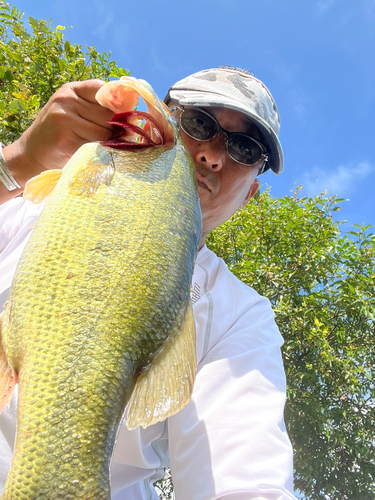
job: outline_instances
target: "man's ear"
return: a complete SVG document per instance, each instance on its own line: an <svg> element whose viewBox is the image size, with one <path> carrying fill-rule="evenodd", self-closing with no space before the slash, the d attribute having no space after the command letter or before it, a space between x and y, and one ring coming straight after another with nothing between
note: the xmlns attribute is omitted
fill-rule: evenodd
<svg viewBox="0 0 375 500"><path fill-rule="evenodd" d="M250 187L250 188L241 206L242 209L250 200L255 194L259 188L260 184L260 183L257 177Z"/></svg>

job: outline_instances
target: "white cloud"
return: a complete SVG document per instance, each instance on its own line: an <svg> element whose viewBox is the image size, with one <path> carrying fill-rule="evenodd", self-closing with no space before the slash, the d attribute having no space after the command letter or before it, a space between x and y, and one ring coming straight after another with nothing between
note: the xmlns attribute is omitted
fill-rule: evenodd
<svg viewBox="0 0 375 500"><path fill-rule="evenodd" d="M367 161L364 161L356 165L340 165L334 170L324 169L320 167L314 166L310 172L303 174L303 182L304 190L309 196L313 196L327 190L328 194L338 194L341 196L346 195L355 190L359 181L363 180L375 170L374 166Z"/></svg>
<svg viewBox="0 0 375 500"><path fill-rule="evenodd" d="M100 23L95 26L92 31L92 35L99 36L103 39L106 39L108 37L108 33L115 21L114 9L109 9L107 4L101 0L94 0L95 5L97 14L96 19L100 19ZM120 29L118 25L116 25L116 29Z"/></svg>
<svg viewBox="0 0 375 500"><path fill-rule="evenodd" d="M112 12L106 12L102 18L102 22L98 25L95 28L92 32L93 35L98 35L102 37L103 39L106 36L108 28L110 27L114 20L114 16Z"/></svg>
<svg viewBox="0 0 375 500"><path fill-rule="evenodd" d="M345 48L353 54L358 49L358 44L362 44L365 40L372 40L375 36L374 32L375 8L375 0L356 0L356 2L346 2L345 6L336 0L319 0L316 7L318 16L326 16L329 20L330 28L333 32L338 31L345 32L345 38L346 44L342 42Z"/></svg>
<svg viewBox="0 0 375 500"><path fill-rule="evenodd" d="M332 7L336 1L337 0L319 0L317 6L318 13L322 14L324 13Z"/></svg>
<svg viewBox="0 0 375 500"><path fill-rule="evenodd" d="M156 46L152 47L151 46L150 55L153 71L169 80L172 78L170 69L169 68L168 64L165 64L165 57L161 58L155 47Z"/></svg>
<svg viewBox="0 0 375 500"><path fill-rule="evenodd" d="M288 102L288 107L294 114L297 119L303 118L310 112L311 104L311 99L309 93L305 91L305 88L300 85L299 82L301 78L301 67L296 64L289 65L282 62L279 62L272 67L272 70L276 76L279 82L283 83L287 89L286 94Z"/></svg>
<svg viewBox="0 0 375 500"><path fill-rule="evenodd" d="M297 117L301 118L305 116L309 109L310 100L306 92L302 88L298 87L293 87L295 88L290 89L288 93L288 101L290 104L291 108Z"/></svg>
<svg viewBox="0 0 375 500"><path fill-rule="evenodd" d="M293 85L298 74L299 68L296 64L292 65L287 64L283 61L279 61L271 68L275 75L277 76L278 80L288 85Z"/></svg>
<svg viewBox="0 0 375 500"><path fill-rule="evenodd" d="M116 9L109 9L107 3L102 0L93 0L96 8L95 23L92 30L92 35L99 37L107 43L111 47L113 51L117 50L121 53L121 58L128 58L129 51L127 50L128 42L130 35L130 23L125 22L123 17L116 15ZM125 60L121 59L119 66L123 66Z"/></svg>

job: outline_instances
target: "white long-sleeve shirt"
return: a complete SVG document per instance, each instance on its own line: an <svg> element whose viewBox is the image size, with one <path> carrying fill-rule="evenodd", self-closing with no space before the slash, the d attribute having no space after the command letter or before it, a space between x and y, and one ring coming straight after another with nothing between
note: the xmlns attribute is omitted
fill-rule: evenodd
<svg viewBox="0 0 375 500"><path fill-rule="evenodd" d="M282 500L293 499L292 472L292 450L284 425L285 379L280 350L282 342L269 301L241 282L230 273L223 261L204 246L198 254L192 284L192 298L196 329L197 374L191 401L180 412L164 421L146 429L140 428L130 431L122 424L114 453L111 470L112 500L155 500L157 496L152 483L163 475L163 469L170 464L174 483L176 500ZM15 199L0 207L0 308L7 298L13 274L22 250L43 207L20 199ZM11 460L16 428L16 395L9 406L0 416L0 495L4 486Z"/></svg>

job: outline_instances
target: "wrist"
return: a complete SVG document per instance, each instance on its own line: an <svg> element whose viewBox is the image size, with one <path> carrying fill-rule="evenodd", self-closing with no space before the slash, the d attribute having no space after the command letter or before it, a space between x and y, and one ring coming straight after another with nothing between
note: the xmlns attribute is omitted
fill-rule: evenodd
<svg viewBox="0 0 375 500"><path fill-rule="evenodd" d="M3 148L5 148L4 144L0 142L0 180L5 188L9 191L21 190L21 187L13 176L9 169L9 168L3 153Z"/></svg>
<svg viewBox="0 0 375 500"><path fill-rule="evenodd" d="M11 190L8 190L9 176L5 173L5 177L8 177L8 179L6 179L4 184L0 179L0 205L14 198L22 193L23 187L18 176L16 171L14 169L12 164L13 162L8 160L10 157L9 152L12 148L11 146L7 146L2 149L3 157L6 165L5 169L15 181L17 185L22 187Z"/></svg>
<svg viewBox="0 0 375 500"><path fill-rule="evenodd" d="M36 168L30 160L25 148L22 147L21 138L9 145L4 147L2 151L4 158L10 173L20 187L20 189L17 189L15 194L18 194L23 191L26 183L29 179L39 174L42 169Z"/></svg>

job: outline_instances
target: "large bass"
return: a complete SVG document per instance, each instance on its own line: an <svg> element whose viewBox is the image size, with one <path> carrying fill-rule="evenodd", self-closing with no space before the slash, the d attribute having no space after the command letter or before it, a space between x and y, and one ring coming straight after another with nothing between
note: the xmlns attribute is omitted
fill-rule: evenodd
<svg viewBox="0 0 375 500"><path fill-rule="evenodd" d="M146 82L128 77L102 86L97 96L98 102L116 112L112 121L115 133L113 140L103 144L93 143L82 146L62 171L48 171L29 181L24 196L36 202L49 197L18 265L6 307L1 317L0 370L1 409L10 400L16 381L19 385L17 437L13 461L2 500L65 499L108 500L110 496L109 467L116 438L126 405L128 427L147 426L174 414L190 400L195 374L195 332L189 293L193 269L201 228L201 219L194 166L180 138L178 129L167 109ZM148 106L148 114L133 110L140 94Z"/></svg>

